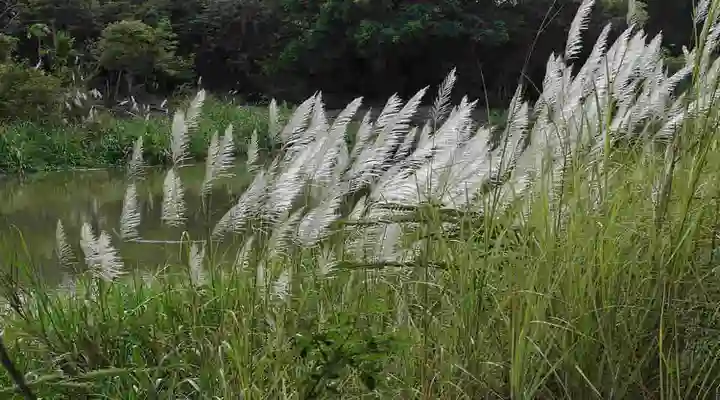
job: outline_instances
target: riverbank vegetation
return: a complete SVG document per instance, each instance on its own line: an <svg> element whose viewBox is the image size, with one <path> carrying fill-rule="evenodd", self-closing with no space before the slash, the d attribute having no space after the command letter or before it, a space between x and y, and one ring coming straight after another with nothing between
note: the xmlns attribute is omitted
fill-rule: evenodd
<svg viewBox="0 0 720 400"><path fill-rule="evenodd" d="M503 129L475 124L470 115L480 103L469 96L452 103L457 77L451 72L434 95L426 87L404 99L392 95L377 116L352 125L362 100L354 100L334 119L327 116L323 97L318 92L296 107L284 124L276 111L269 112L265 146L253 138L242 152L222 127L208 140L204 180L192 209L180 171L188 164L190 143L198 129L201 95L177 112L163 142L167 160L162 201L154 218L177 230L177 236L154 242L143 233L147 199L137 191L144 162L144 140L136 140L128 158L125 199L119 221L87 220L77 232L67 232L61 220L56 224L56 267L75 273L57 290L35 275L30 242L18 249L26 257L5 256L3 338L20 379L3 376L1 392L11 394L22 380L26 398L267 398L576 399L580 398L713 399L720 388L720 293L717 243L720 233L718 111L720 0L701 1L691 18L698 24L696 46L689 48L677 69L667 71L659 37L648 37L636 24L614 35L607 25L594 43L583 36L595 2L583 0L572 20L564 49L548 58L538 101L525 100L521 86L512 97ZM174 246L183 262L159 265L128 265L118 248L125 244ZM237 179L228 173L240 152L249 180L228 210L212 213L212 189L219 181ZM189 214L208 219L207 233L190 236L184 229ZM430 119L416 127L409 122L422 102L431 103ZM578 60L582 42L589 43L586 59Z"/></svg>
<svg viewBox="0 0 720 400"><path fill-rule="evenodd" d="M164 113L119 117L114 114L97 112L92 121L68 123L60 121L42 122L29 120L12 122L0 125L0 173L7 175L60 169L117 167L125 165L131 153L134 142L142 135L144 142L144 155L149 165L162 165L168 162L165 150L168 144L167 140L172 124L172 116ZM268 107L235 104L231 101L210 98L206 99L206 109L199 121L198 131L189 144L189 157L198 161L205 160L207 143L214 132L219 130L224 131L228 125L232 125L236 143L244 150L254 131L266 132L268 127ZM283 117L287 116L287 108L280 107Z"/></svg>
<svg viewBox="0 0 720 400"><path fill-rule="evenodd" d="M519 77L533 83L542 80L546 57L564 37L574 12L574 0L521 2L468 1L414 2L336 0L309 4L297 0L227 2L214 0L93 1L9 0L0 5L0 174L72 167L101 167L118 164L134 139L144 131L158 129L157 135L165 135L169 121L137 122L138 115L171 113L201 87L216 99L233 99L234 104L266 106L273 97L281 104L298 104L317 90L321 91L327 107L338 110L357 96L363 96L366 105L378 108L393 92L408 99L418 87L437 84L454 66L463 78L463 93L482 100L478 110L507 109ZM652 0L641 11L651 33L665 28L672 40L662 44L668 56L679 56L691 29L666 17L671 8ZM621 31L630 2L623 0L601 0L588 21L588 34L598 35L605 20L614 20L613 35ZM232 119L255 118L252 106L241 111ZM247 139L252 130L242 129L253 121L241 124L237 139ZM533 99L539 93L532 84L526 86L526 95ZM230 111L231 105L214 103L212 109ZM685 11L690 2L686 1L673 6ZM193 156L202 157L198 146L192 146ZM151 154L147 161L162 158Z"/></svg>

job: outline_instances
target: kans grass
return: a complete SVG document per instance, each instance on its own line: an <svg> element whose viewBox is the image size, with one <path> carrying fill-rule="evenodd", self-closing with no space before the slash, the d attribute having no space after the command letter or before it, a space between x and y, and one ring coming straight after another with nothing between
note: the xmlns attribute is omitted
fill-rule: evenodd
<svg viewBox="0 0 720 400"><path fill-rule="evenodd" d="M515 95L501 140L490 146L491 128L473 126L468 114L476 103L465 99L452 109L447 103L455 78L453 73L441 85L430 122L417 129L407 123L426 90L404 103L393 96L374 122L366 118L357 131L347 132L349 117L359 108L359 99L333 121L326 120L319 93L300 106L283 129L271 110L268 146L248 145L248 167L254 181L225 216L207 215L217 224L205 237L174 237L187 265L162 265L152 274L133 273L124 265L114 243L144 240L134 183L142 177L142 142L138 142L128 169L128 194L117 234L85 224L80 238L68 238L58 222L58 262L80 271L60 289L47 288L39 278L32 285L18 286L12 273L5 275L4 340L32 395L44 398L246 398L550 398L655 399L717 397L720 374L720 255L717 250L720 221L717 85L720 63L713 55L720 36L720 1L700 3L695 18L703 24L698 47L686 53L686 66L668 78L663 67L659 36L648 41L641 29L631 26L610 46L605 28L582 69L571 69L593 1L584 0L572 25L565 54L549 58L541 100L532 106ZM181 231L185 210L182 181L177 178L202 105L202 92L187 111L175 115L170 148L174 165L167 171L162 219ZM207 164L207 187L226 176L235 144L229 134L212 137ZM220 241L236 241L237 253L215 251ZM6 397L16 390L10 377L3 380ZM19 275L33 266L7 265ZM672 89L683 81L691 82L684 93ZM347 147L346 135L354 135L353 147Z"/></svg>

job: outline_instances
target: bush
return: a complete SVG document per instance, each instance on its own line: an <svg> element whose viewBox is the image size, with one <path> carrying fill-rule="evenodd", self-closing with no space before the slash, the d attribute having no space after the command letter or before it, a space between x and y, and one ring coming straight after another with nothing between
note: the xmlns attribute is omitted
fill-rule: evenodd
<svg viewBox="0 0 720 400"><path fill-rule="evenodd" d="M61 108L61 97L62 89L60 80L41 71L12 62L0 63L0 120L47 120L59 117Z"/></svg>

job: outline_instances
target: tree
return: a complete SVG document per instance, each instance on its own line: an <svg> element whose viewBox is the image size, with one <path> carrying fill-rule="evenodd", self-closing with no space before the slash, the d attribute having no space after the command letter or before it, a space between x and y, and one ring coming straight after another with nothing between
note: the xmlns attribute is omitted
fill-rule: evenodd
<svg viewBox="0 0 720 400"><path fill-rule="evenodd" d="M158 73L173 76L188 74L189 61L180 58L175 55L176 43L167 21L162 22L158 28L154 28L140 21L134 20L127 20L110 24L103 30L96 49L99 66L107 71L116 74L116 97L119 93L119 84L122 78L126 82L128 95L132 92L138 78L147 83L151 82L156 83Z"/></svg>

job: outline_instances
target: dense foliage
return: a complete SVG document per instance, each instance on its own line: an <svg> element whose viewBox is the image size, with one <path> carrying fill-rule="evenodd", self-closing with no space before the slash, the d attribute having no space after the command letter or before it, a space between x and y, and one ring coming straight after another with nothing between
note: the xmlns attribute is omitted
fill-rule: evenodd
<svg viewBox="0 0 720 400"><path fill-rule="evenodd" d="M297 102L319 89L330 106L343 104L356 95L381 100L396 91L407 98L415 88L437 83L455 65L469 96L488 100L492 105L503 104L510 98L521 74L535 83L542 75L548 54L559 49L576 8L575 0L540 0L513 2L445 0L441 1L359 0L306 1L302 0L5 0L0 20L2 32L19 40L16 59L34 67L41 60L43 69L76 83L82 75L85 84L100 89L108 98L148 92L165 96L201 77L207 89L236 92L254 101L270 96ZM673 2L672 8L658 0L647 1L652 33L661 29L667 32L667 46L679 52L692 27L686 17L691 0ZM603 0L589 23L588 36L597 36L602 23L612 18L619 30L625 22L627 0Z"/></svg>

